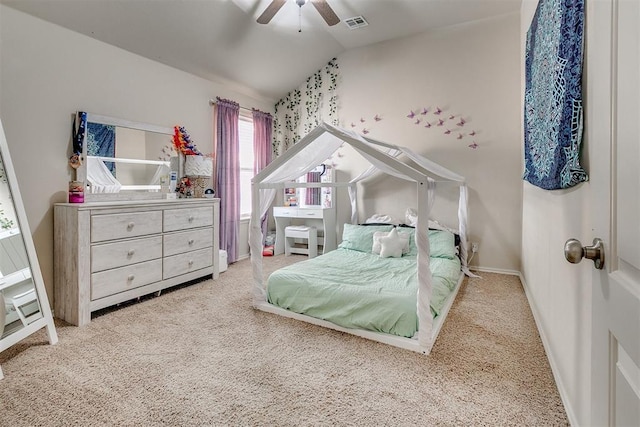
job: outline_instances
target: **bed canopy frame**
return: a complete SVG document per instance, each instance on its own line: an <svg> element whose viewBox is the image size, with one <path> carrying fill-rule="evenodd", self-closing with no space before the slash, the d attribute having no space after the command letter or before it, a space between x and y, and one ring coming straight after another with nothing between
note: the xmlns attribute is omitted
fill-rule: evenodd
<svg viewBox="0 0 640 427"><path fill-rule="evenodd" d="M452 172L405 147L384 143L323 122L252 178L252 211L249 236L253 278L253 306L258 309L305 321L426 354L430 352L446 312L435 327L430 308L431 290L431 272L429 266L428 221L437 183L447 183L457 185L460 189L458 213L460 242L460 257L463 272L470 275L467 264L467 214L468 193L464 177ZM419 324L417 338L404 338L376 332L344 328L329 322L276 307L268 303L262 268L262 237L261 219L267 212L276 195L276 191L286 186L311 187L348 187L352 209L351 222L357 224L357 183L379 171L416 183L418 217L415 234L418 251L417 264L418 291L417 298L417 315ZM371 163L371 167L349 182L291 184L294 180L310 171L326 160L345 143L349 145ZM397 159L401 153L415 163L410 166Z"/></svg>

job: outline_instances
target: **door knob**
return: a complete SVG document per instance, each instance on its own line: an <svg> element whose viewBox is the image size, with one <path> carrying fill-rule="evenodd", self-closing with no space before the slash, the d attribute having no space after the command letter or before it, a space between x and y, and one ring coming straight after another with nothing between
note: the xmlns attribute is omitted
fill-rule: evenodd
<svg viewBox="0 0 640 427"><path fill-rule="evenodd" d="M593 259L596 269L604 269L605 259L603 240L595 238L592 246L585 246L583 247L580 241L576 239L570 239L566 241L564 248L565 258L571 263L579 263L582 258Z"/></svg>

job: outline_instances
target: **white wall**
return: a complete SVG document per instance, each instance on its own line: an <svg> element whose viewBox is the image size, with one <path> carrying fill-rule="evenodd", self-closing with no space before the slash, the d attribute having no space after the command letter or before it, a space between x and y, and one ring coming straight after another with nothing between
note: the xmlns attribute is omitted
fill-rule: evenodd
<svg viewBox="0 0 640 427"><path fill-rule="evenodd" d="M43 21L0 4L0 94L0 114L10 149L49 297L53 297L53 203L66 201L68 183L72 175L67 164L71 149L71 116L79 110L168 127L178 124L185 126L202 152L212 152L212 110L207 101L216 96L231 98L245 106L273 112L274 100L260 98L249 89L225 87L144 58Z"/></svg>
<svg viewBox="0 0 640 427"><path fill-rule="evenodd" d="M583 241L591 239L590 220L590 182L584 183L568 190L547 191L523 182L522 269L525 282L525 288L549 357L556 380L571 422L575 425L589 425L590 415L590 400L591 288L591 275L592 263L584 262L577 265L570 264L564 259L563 249L565 241L573 236ZM521 13L522 74L522 93L524 93L524 61L526 34L539 0L524 0ZM588 123L585 123L584 154L588 153ZM588 156L583 156L582 164L589 171ZM588 99L584 98L585 105L588 109Z"/></svg>
<svg viewBox="0 0 640 427"><path fill-rule="evenodd" d="M461 25L348 51L338 57L341 78L338 88L340 121L342 126L358 131L367 128L369 137L409 147L467 178L470 191L470 240L479 243L479 251L471 264L499 270L520 271L522 204L522 162L520 144L520 79L519 14ZM361 193L365 211L361 216L361 221L375 213L385 213L403 220L407 207L416 207L415 185L386 176L365 187ZM458 189L452 188L438 194L434 210L434 217L457 228ZM334 157L338 169L353 177L368 165L357 153L342 148L341 157ZM445 126L427 128L406 117L408 113L426 107L433 110L437 106L444 110L441 116L428 115L415 117L434 122L437 117L456 116L455 120L445 122ZM344 221L349 217L346 195L340 199L338 216ZM455 126L461 115L468 122L462 127ZM480 145L475 150L468 147L474 140ZM445 128L452 129L452 135L444 135ZM455 139L459 131L465 134L462 139ZM466 135L473 130L478 134L474 137ZM374 121L375 114L383 119Z"/></svg>

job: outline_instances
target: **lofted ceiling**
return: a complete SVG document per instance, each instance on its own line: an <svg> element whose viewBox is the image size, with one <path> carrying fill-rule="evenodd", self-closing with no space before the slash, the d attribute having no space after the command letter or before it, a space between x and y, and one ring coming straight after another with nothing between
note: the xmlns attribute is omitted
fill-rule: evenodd
<svg viewBox="0 0 640 427"><path fill-rule="evenodd" d="M272 0L0 0L0 3L112 45L213 81L241 85L252 89L262 96L276 100L304 82L306 78L330 60L346 50L420 33L433 29L520 11L521 0L327 0L342 22L330 28L310 3L299 8L294 0L288 0L268 25L257 24L256 20ZM362 15L370 25L353 31L347 27L343 20Z"/></svg>

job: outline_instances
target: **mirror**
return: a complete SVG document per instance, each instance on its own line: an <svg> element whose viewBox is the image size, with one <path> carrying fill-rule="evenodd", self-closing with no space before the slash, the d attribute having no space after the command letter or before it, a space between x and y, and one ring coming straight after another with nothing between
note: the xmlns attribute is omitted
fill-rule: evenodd
<svg viewBox="0 0 640 427"><path fill-rule="evenodd" d="M2 125L0 121L0 287L0 352L43 327L47 328L50 343L55 344L57 337L49 304L22 202ZM4 377L0 368L0 379Z"/></svg>
<svg viewBox="0 0 640 427"><path fill-rule="evenodd" d="M82 163L78 170L77 180L85 182L85 201L130 198L162 198L161 185L169 185L170 172L176 172L176 176L181 176L181 158L174 149L172 141L173 129L95 114L78 112L76 116L76 123L86 117L82 142Z"/></svg>

